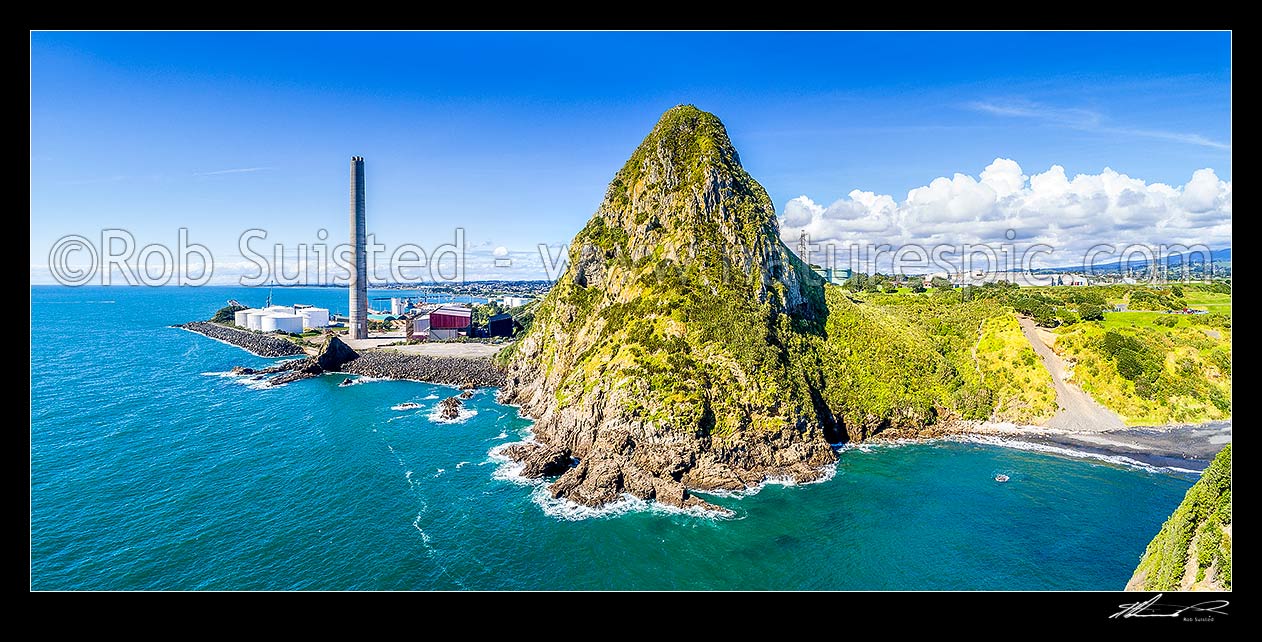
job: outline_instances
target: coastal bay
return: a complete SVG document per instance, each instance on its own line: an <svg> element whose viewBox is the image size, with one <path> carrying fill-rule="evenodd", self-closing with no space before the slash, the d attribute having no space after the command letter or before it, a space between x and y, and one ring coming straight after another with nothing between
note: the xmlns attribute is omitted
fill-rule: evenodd
<svg viewBox="0 0 1262 642"><path fill-rule="evenodd" d="M373 381L339 388L340 374L259 390L228 373L235 364L262 368L276 361L167 326L211 315L223 300L258 295L243 288L168 289L33 288L33 348L48 357L33 371L32 460L32 562L36 588L156 589L237 588L277 589L660 588L1121 589L1151 537L1196 477L1168 467L1141 466L1117 460L949 440L843 448L829 477L817 483L792 486L768 484L751 493L703 495L734 513L729 519L699 516L628 499L599 510L554 500L539 483L521 479L491 450L530 435L531 422L484 390L476 392L456 421L436 420L434 405L456 388L406 381ZM88 343L60 341L51 319L72 305L105 331ZM93 376L72 365L91 355L101 361ZM127 341L132 351L108 350L107 341ZM320 293L282 291L284 295L314 300ZM992 481L1000 471L1013 477L1006 485Z"/></svg>

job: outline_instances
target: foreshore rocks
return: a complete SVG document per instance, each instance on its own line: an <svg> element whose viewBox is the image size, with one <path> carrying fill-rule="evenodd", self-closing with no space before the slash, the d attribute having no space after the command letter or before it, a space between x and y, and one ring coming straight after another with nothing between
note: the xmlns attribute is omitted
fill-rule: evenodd
<svg viewBox="0 0 1262 642"><path fill-rule="evenodd" d="M258 369L239 366L232 368L233 374L266 377L269 384L280 385L332 372L339 372L377 378L412 380L461 387L462 393L454 401L471 398L475 389L483 387L498 387L504 384L504 372L489 358L412 355L380 349L357 352L336 336L330 336L324 343L319 354ZM236 345L260 356L292 356L306 354L297 345L281 339L237 330L206 322L194 322L176 326Z"/></svg>
<svg viewBox="0 0 1262 642"><path fill-rule="evenodd" d="M480 387L498 387L504 385L504 372L489 358L411 355L385 349L379 349L366 352L341 367L342 372L381 378L413 380L448 385L461 386L465 389Z"/></svg>
<svg viewBox="0 0 1262 642"><path fill-rule="evenodd" d="M256 355L264 357L280 357L301 355L305 353L303 349L292 342L280 338L232 328L209 322L191 322L183 324L172 326L201 334L230 344L244 349Z"/></svg>
<svg viewBox="0 0 1262 642"><path fill-rule="evenodd" d="M460 410L463 405L462 401L455 397L448 397L439 403L439 410L440 416L444 419L450 420L458 418Z"/></svg>

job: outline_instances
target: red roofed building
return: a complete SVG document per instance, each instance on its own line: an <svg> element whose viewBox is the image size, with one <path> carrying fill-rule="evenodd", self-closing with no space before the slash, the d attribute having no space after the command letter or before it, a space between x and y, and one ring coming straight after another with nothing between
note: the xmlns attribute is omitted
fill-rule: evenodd
<svg viewBox="0 0 1262 642"><path fill-rule="evenodd" d="M472 321L472 309L456 306L442 306L414 320L411 336L416 339L431 340L446 340L468 335Z"/></svg>

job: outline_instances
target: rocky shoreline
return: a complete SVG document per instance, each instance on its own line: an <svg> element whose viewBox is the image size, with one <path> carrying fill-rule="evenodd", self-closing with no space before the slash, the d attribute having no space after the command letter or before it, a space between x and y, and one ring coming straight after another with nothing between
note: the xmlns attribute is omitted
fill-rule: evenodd
<svg viewBox="0 0 1262 642"><path fill-rule="evenodd" d="M722 436L683 432L662 432L646 422L609 421L602 408L579 406L559 408L542 389L542 377L529 375L509 378L498 397L501 402L519 405L525 415L535 420L533 439L502 448L501 454L522 464L521 476L532 479L560 476L548 486L551 495L593 508L613 502L625 494L679 508L696 508L720 514L730 512L692 494L689 489L700 491L745 491L773 478L790 479L799 484L817 481L826 475L828 466L837 462L836 454L820 428L809 426L786 426L779 431L748 430Z"/></svg>
<svg viewBox="0 0 1262 642"><path fill-rule="evenodd" d="M257 376L276 386L332 372L339 372L386 379L409 380L461 387L465 389L504 386L505 373L491 358L447 356L412 355L381 348L356 352L335 336L331 336L325 342L318 355L257 369L245 367L233 368L237 374ZM261 357L285 357L307 355L302 348L284 339L240 330L208 322L190 322L174 326L234 345Z"/></svg>
<svg viewBox="0 0 1262 642"><path fill-rule="evenodd" d="M464 386L469 383L476 387L501 387L505 381L504 372L489 358L416 355L408 355L387 349L368 350L342 365L341 372L381 378L413 380L447 385Z"/></svg>
<svg viewBox="0 0 1262 642"><path fill-rule="evenodd" d="M301 355L305 354L302 348L289 341L275 337L227 327L219 324L207 322L191 322L172 326L200 334L244 349L258 356L267 357L281 357Z"/></svg>

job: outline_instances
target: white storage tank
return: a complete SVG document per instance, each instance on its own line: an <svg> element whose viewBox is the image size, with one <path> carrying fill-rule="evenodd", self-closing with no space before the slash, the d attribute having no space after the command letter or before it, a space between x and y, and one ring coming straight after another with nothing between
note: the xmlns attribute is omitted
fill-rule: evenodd
<svg viewBox="0 0 1262 642"><path fill-rule="evenodd" d="M302 333L302 317L293 314L275 313L261 317L261 330L265 332L277 331L289 333Z"/></svg>
<svg viewBox="0 0 1262 642"><path fill-rule="evenodd" d="M267 316L267 312L260 310L250 310L247 315L247 323L245 327L251 330L261 330L261 321L263 317Z"/></svg>
<svg viewBox="0 0 1262 642"><path fill-rule="evenodd" d="M257 310L247 308L247 309L236 311L234 314L234 324L240 327L248 327L248 314L251 312L257 312Z"/></svg>
<svg viewBox="0 0 1262 642"><path fill-rule="evenodd" d="M307 307L299 310L299 314L302 318L304 328L322 328L329 325L329 310L324 308Z"/></svg>
<svg viewBox="0 0 1262 642"><path fill-rule="evenodd" d="M273 305L266 308L265 310L270 313L294 314L294 310L293 306L285 306Z"/></svg>

